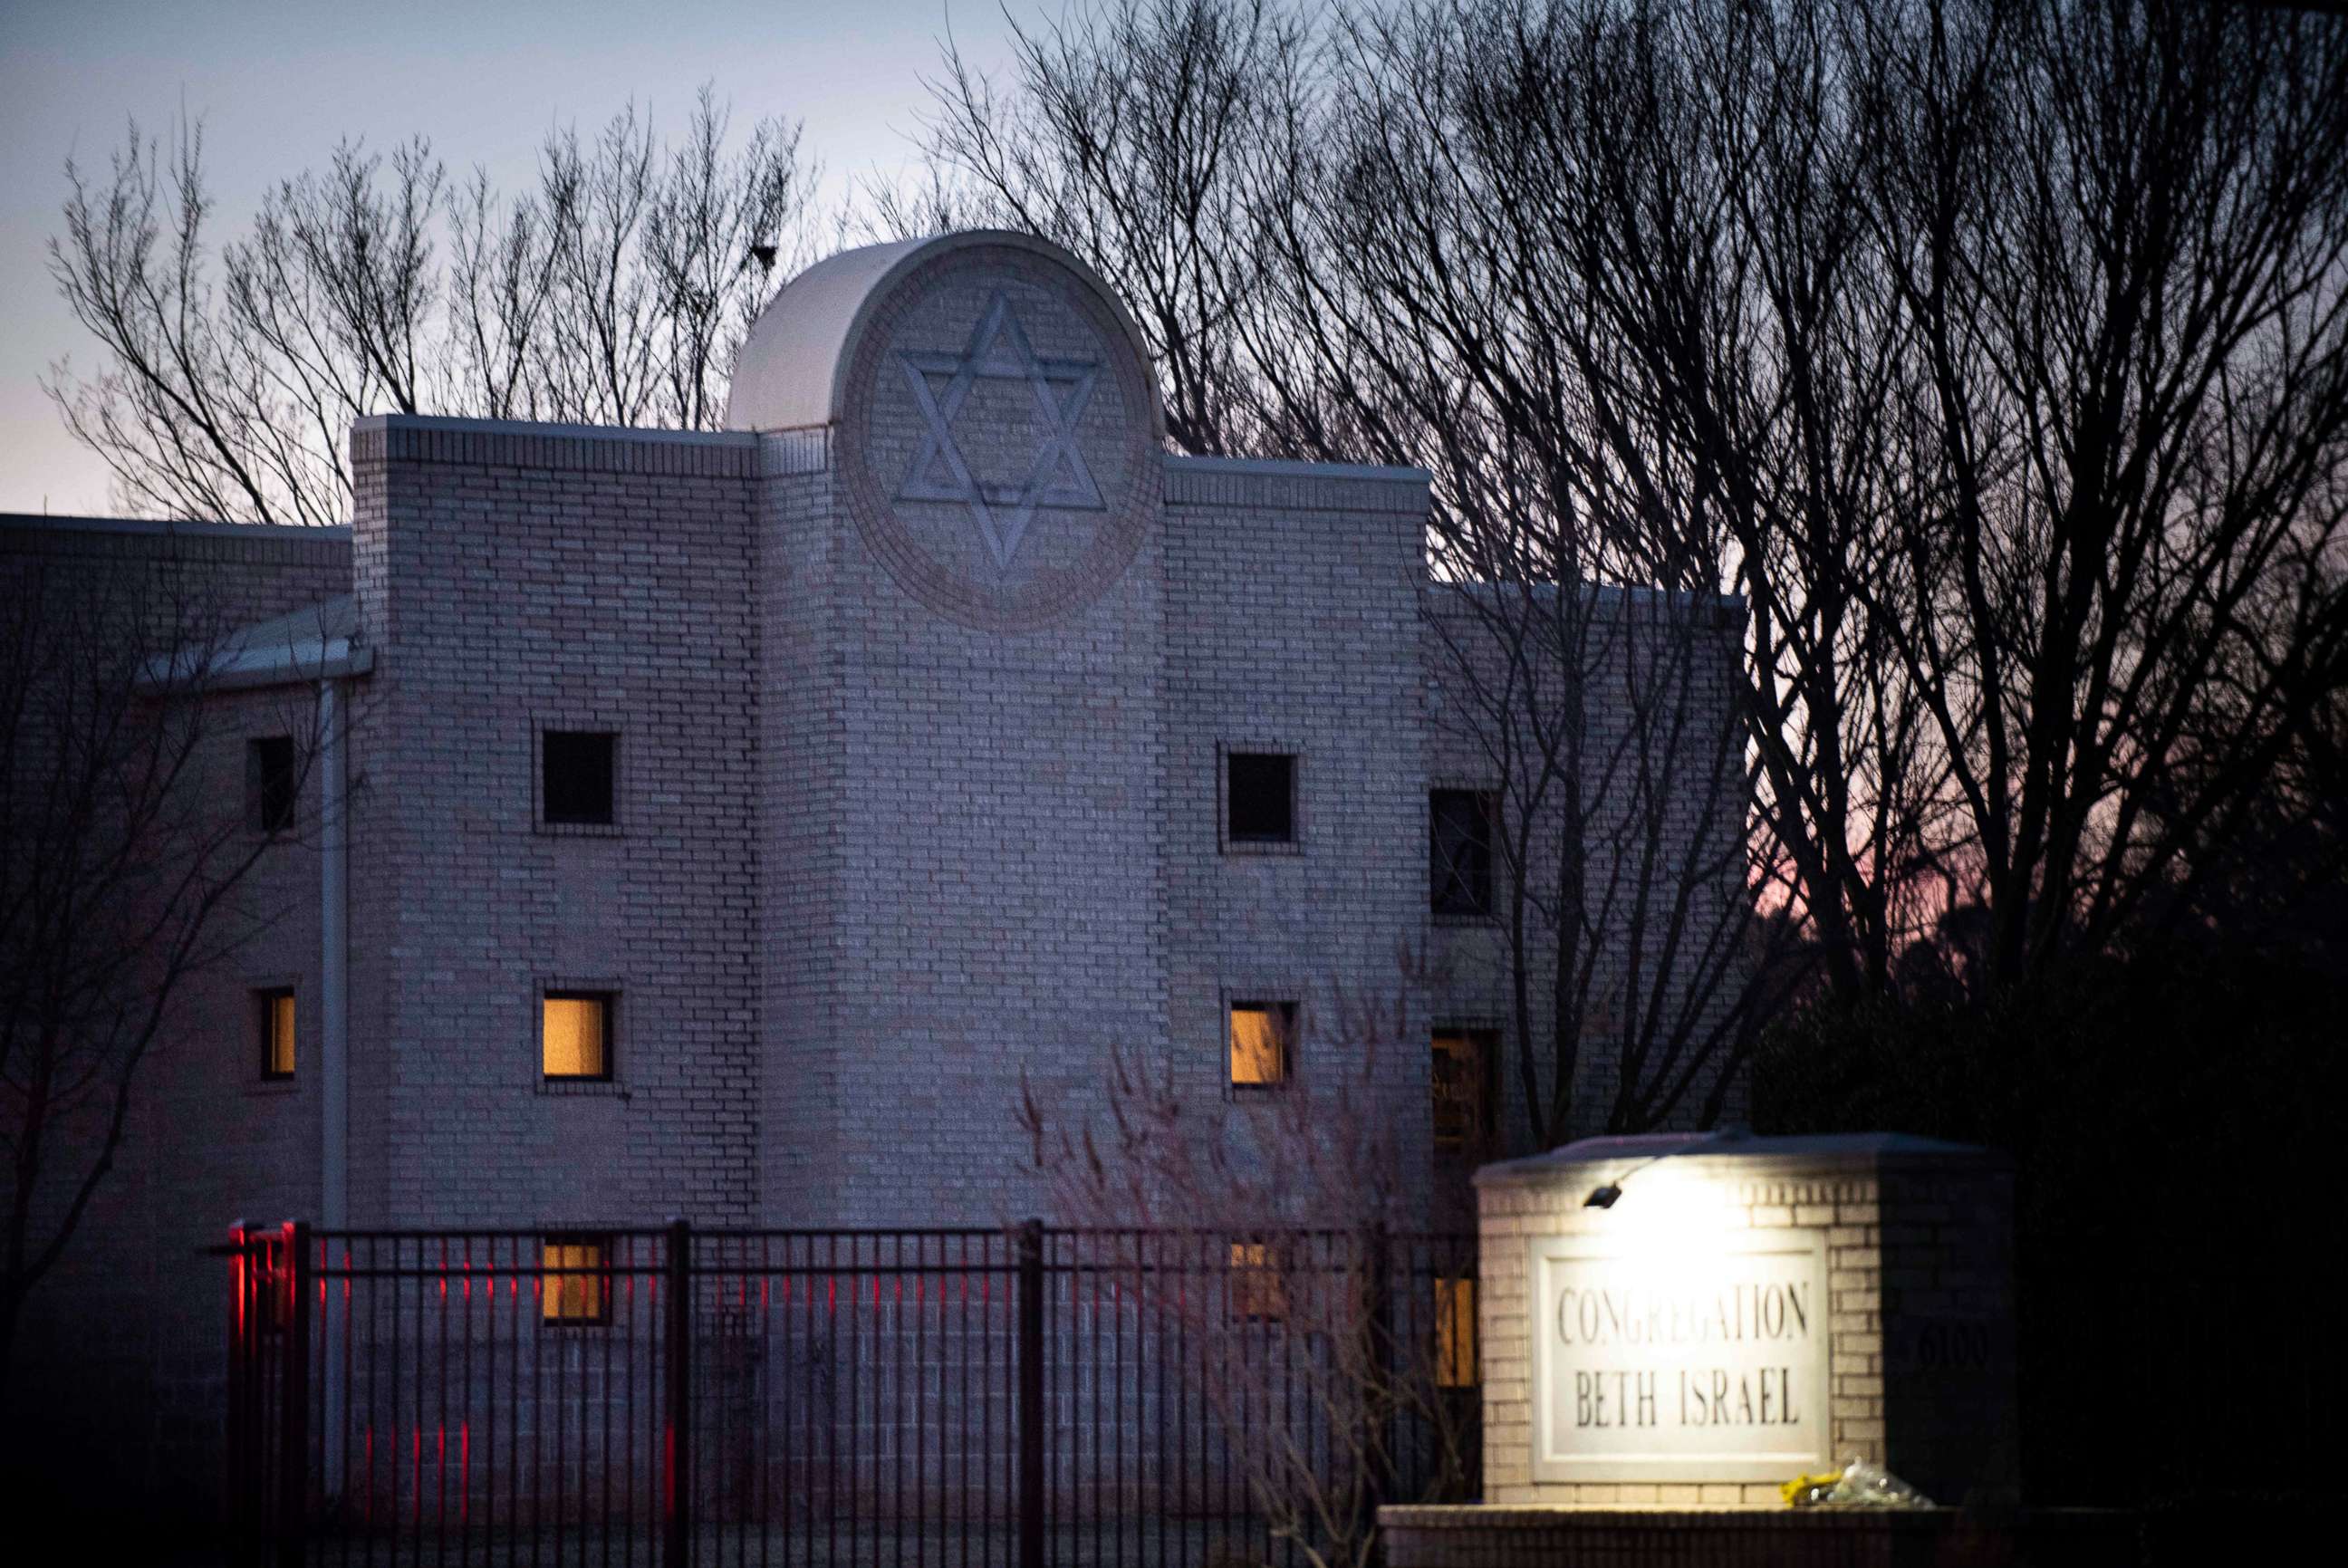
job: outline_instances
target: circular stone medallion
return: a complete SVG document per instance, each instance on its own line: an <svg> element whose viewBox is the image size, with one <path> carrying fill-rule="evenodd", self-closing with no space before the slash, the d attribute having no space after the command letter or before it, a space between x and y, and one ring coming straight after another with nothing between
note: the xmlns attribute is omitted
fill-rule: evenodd
<svg viewBox="0 0 2348 1568"><path fill-rule="evenodd" d="M1153 389L1123 322L1086 281L1041 253L1006 244L984 243L949 249L911 268L872 309L851 352L835 451L849 508L867 545L908 593L937 612L972 628L1007 633L1036 629L1092 603L1121 575L1139 548L1158 503L1160 464L1154 437Z"/></svg>

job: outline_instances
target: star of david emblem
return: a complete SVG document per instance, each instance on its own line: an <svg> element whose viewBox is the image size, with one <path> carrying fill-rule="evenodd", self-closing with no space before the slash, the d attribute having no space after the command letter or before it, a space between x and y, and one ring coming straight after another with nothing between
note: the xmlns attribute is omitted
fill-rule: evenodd
<svg viewBox="0 0 2348 1568"><path fill-rule="evenodd" d="M1076 429L1102 366L1098 361L1040 357L1035 353L1005 293L995 293L960 355L948 352L900 352L898 356L925 426L924 435L896 499L965 504L997 569L1008 568L1038 507L1106 511L1100 492L1076 443ZM1007 484L976 478L953 431L953 421L979 380L1023 380L1034 390L1042 438L1022 480Z"/></svg>

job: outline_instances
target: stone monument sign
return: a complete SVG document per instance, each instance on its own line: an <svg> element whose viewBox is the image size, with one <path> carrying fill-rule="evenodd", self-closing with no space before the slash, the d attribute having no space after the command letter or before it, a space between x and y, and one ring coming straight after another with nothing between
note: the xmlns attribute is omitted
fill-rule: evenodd
<svg viewBox="0 0 2348 1568"><path fill-rule="evenodd" d="M1524 1563L1640 1563L1766 1568L1790 1563L1991 1563L2116 1568L2142 1561L2136 1520L2123 1511L2020 1509L2017 1485L2011 1167L1996 1151L1892 1134L1782 1137L1672 1134L1589 1140L1477 1172L1484 1460L1481 1503L1381 1507L1378 1521L1389 1568L1520 1568ZM1858 1459L1883 1468L1923 1492L1929 1507L1787 1507L1782 1484Z"/></svg>
<svg viewBox="0 0 2348 1568"><path fill-rule="evenodd" d="M1893 1135L1716 1139L1678 1135L1592 1140L1478 1172L1487 1502L1782 1506L1781 1483L1860 1457L1884 1465L1943 1504L2012 1492L2015 1470L2010 1167L1993 1150Z"/></svg>

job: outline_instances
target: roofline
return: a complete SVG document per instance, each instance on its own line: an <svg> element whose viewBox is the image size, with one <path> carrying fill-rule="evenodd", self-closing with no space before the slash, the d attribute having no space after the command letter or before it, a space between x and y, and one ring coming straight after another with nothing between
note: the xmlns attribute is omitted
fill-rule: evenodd
<svg viewBox="0 0 2348 1568"><path fill-rule="evenodd" d="M1526 1185L1579 1185L1595 1173L1627 1174L1659 1161L1719 1175L1745 1171L1777 1172L1817 1168L1901 1168L1958 1167L2010 1171L2012 1156L1995 1148L1902 1135L1878 1133L1760 1136L1738 1140L1721 1140L1712 1134L1694 1133L1651 1140L1585 1140L1581 1144L1643 1142L1642 1148L1612 1148L1575 1154L1576 1144L1531 1156L1482 1165L1472 1175L1477 1189Z"/></svg>
<svg viewBox="0 0 2348 1568"><path fill-rule="evenodd" d="M366 675L374 668L374 649L362 645L355 648L347 636L323 640L314 638L241 650L200 665L188 653L154 655L145 662L137 686L144 696L160 696L178 686L202 693L291 685Z"/></svg>
<svg viewBox="0 0 2348 1568"><path fill-rule="evenodd" d="M348 539L352 531L348 524L322 525L180 520L162 520L0 512L0 527L72 533L106 533L150 536L252 537L259 535Z"/></svg>
<svg viewBox="0 0 2348 1568"><path fill-rule="evenodd" d="M756 446L757 432L725 430L693 430L646 427L595 425L392 413L364 415L351 421L352 431L413 429L466 434L520 435L544 438L641 441L651 444L743 448Z"/></svg>
<svg viewBox="0 0 2348 1568"><path fill-rule="evenodd" d="M1732 592L1667 589L1652 586L1584 582L1578 585L1599 603L1619 600L1635 603L1706 604L1717 608L1729 608L1745 614L1750 611L1746 596ZM1445 591L1463 597L1493 593L1503 589L1539 598L1555 597L1560 586L1555 583L1498 583L1487 580L1460 581L1429 576L1422 583L1422 588Z"/></svg>
<svg viewBox="0 0 2348 1568"><path fill-rule="evenodd" d="M1380 465L1262 458L1169 454L1164 460L1169 469L1229 475L1236 477L1351 479L1432 483L1432 473L1425 468L1405 465Z"/></svg>

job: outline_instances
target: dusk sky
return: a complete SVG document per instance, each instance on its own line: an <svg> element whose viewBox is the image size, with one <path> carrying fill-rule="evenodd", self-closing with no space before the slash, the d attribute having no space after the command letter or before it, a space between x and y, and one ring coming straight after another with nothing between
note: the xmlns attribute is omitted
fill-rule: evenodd
<svg viewBox="0 0 2348 1568"><path fill-rule="evenodd" d="M1004 60L1004 14L983 0L706 0L683 6L603 0L510 0L489 6L438 0L362 5L294 0L7 0L0 5L0 511L104 513L110 510L104 466L68 437L38 381L49 364L68 354L83 374L100 368L100 355L61 303L48 274L46 243L57 230L69 155L101 172L134 117L146 130L169 133L181 111L203 123L217 242L235 235L269 184L324 160L344 135L383 148L421 132L453 170L481 164L506 189L531 180L541 139L556 126L596 127L632 98L664 130L680 123L699 85L711 83L742 126L766 114L804 120L802 150L822 160L830 192L866 174L906 171L917 162L911 142L946 30L992 71ZM1057 15L1057 0L1012 0L1014 15Z"/></svg>

